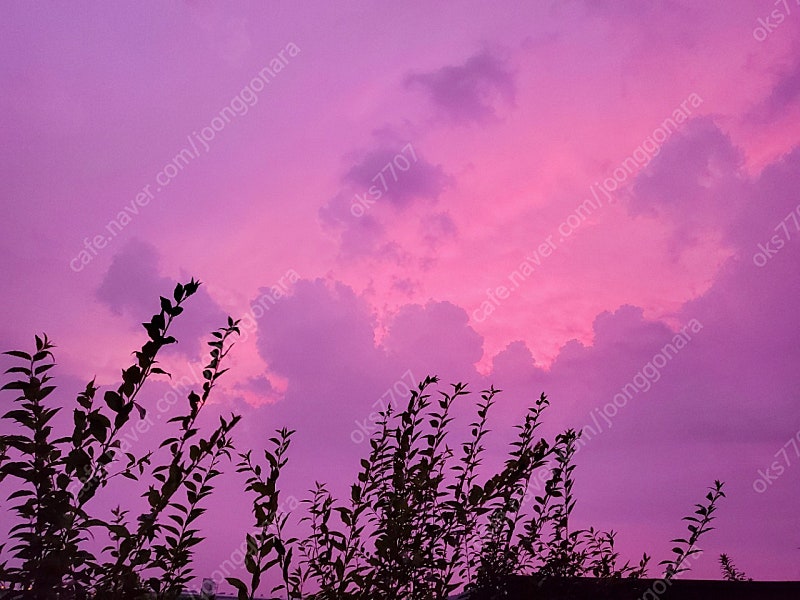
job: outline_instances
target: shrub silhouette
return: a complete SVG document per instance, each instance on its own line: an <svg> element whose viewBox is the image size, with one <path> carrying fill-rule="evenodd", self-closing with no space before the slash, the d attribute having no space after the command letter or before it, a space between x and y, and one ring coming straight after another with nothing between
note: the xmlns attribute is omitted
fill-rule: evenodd
<svg viewBox="0 0 800 600"><path fill-rule="evenodd" d="M744 572L738 569L728 555L723 553L719 557L720 566L723 574L723 579L727 581L753 581Z"/></svg>
<svg viewBox="0 0 800 600"><path fill-rule="evenodd" d="M20 487L9 496L19 522L11 528L10 562L3 563L2 579L12 590L10 597L53 598L136 598L153 591L158 598L176 598L191 575L190 560L193 546L202 539L191 525L203 512L198 503L212 491L211 482L219 473L216 466L231 450L230 434L239 417L223 420L208 438L197 440L196 419L223 370L220 363L230 349L230 336L239 330L230 318L226 327L212 334L210 361L203 371L202 395L192 392L188 396L189 412L168 420L177 424L177 435L162 442L171 456L165 463L152 467L153 451L138 457L121 449L121 432L135 408L142 419L146 410L135 401L146 380L153 374L167 374L157 366L158 351L177 340L167 334L172 322L183 310L182 304L198 290L199 281L176 286L172 300L161 297L161 310L143 325L149 338L135 354L136 362L122 371L122 382L116 390L105 391L102 404L94 400L98 389L92 380L77 397L71 435L56 436L50 423L62 409L51 401L50 369L54 366L53 345L46 336L35 336L35 352L7 351L25 364L6 370L19 378L3 386L3 390L18 390L17 407L2 416L22 428L23 434L2 436L0 479L15 478ZM145 495L151 508L130 524L127 510L116 509L108 522L86 512L86 504L116 476L137 480L147 472L152 480ZM111 544L97 557L87 548L89 539L101 531L106 531ZM125 463L112 473L112 465L124 458Z"/></svg>
<svg viewBox="0 0 800 600"><path fill-rule="evenodd" d="M683 545L675 547L671 550L676 556L672 559L668 559L659 563L666 565L664 576L668 578L688 570L683 564L689 557L701 553L695 545L702 534L713 529L709 524L713 518L712 514L716 509L716 502L725 495L722 490L723 486L721 482L716 481L714 487L706 494L707 505L696 504L695 514L682 518L690 523L687 527L690 535L688 539L677 538L670 541Z"/></svg>
<svg viewBox="0 0 800 600"><path fill-rule="evenodd" d="M302 537L286 537L288 515L279 513L279 478L287 463L293 431L279 429L269 440L262 464L249 452L236 452L232 433L241 417L222 418L206 438L201 436L196 420L221 376L238 327L232 319L211 335L209 361L203 371L202 391L187 394L187 412L169 419L175 431L156 450L137 456L122 449L121 432L135 410L141 419L147 410L136 401L143 384L153 375L169 375L156 365L159 350L176 341L167 331L200 284L194 280L175 287L172 300L161 297L160 311L143 325L149 338L135 354L136 362L122 371L120 385L96 402L98 388L92 380L76 398L71 433L62 436L51 423L62 407L52 401L53 342L37 335L33 354L17 350L6 352L23 363L5 371L16 378L1 389L17 391L16 407L2 416L22 431L0 438L0 481L15 480L18 486L9 496L16 519L0 569L0 578L13 598L77 600L95 598L177 598L193 576L192 557L203 538L196 526L223 463L237 456L236 470L246 476L245 492L251 495L255 534L247 534L244 566L250 581L229 577L241 600L252 599L270 571L275 570L280 581L271 591L286 598L339 599L443 599L462 587L472 596L501 597L509 575L530 574L545 577L643 578L650 558L646 553L637 565L621 564L614 547L615 533L569 527L574 499L573 459L580 433L570 429L548 441L535 435L550 401L542 393L520 423L502 469L488 479L481 476L490 413L499 390L491 388L480 393L466 440L452 440L453 405L471 394L462 382L440 391L437 378L429 376L412 391L404 410L380 412L380 420L347 500L335 499L324 483L316 483L297 527L308 530ZM106 520L88 512L88 503L119 476L145 483L148 508L132 520L128 508L117 507ZM676 540L675 558L664 562L666 579L686 570L685 559L697 553L696 542L709 529L723 485L719 481L689 519L689 538ZM531 476L542 468L549 474L540 496L530 491ZM95 552L89 539L105 535L109 545ZM730 563L725 573L738 573Z"/></svg>

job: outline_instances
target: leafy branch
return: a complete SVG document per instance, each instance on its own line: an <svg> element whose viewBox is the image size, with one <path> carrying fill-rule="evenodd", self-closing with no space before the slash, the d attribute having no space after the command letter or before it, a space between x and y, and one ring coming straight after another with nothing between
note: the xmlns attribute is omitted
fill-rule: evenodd
<svg viewBox="0 0 800 600"><path fill-rule="evenodd" d="M705 498L707 504L697 504L694 514L681 519L690 523L687 527L690 535L688 539L677 538L670 541L681 545L673 547L672 551L676 557L662 561L658 564L666 565L664 579L670 579L682 572L689 571L688 567L683 566L686 560L691 556L701 553L696 544L701 535L713 529L709 524L714 518L713 514L716 510L718 500L725 496L723 489L724 484L717 479Z"/></svg>

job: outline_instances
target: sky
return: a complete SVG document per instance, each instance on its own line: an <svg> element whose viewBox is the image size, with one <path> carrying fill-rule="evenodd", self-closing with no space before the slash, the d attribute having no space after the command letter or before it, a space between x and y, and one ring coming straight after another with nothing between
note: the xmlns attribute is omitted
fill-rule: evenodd
<svg viewBox="0 0 800 600"><path fill-rule="evenodd" d="M367 447L371 413L429 374L477 392L491 385L503 390L493 416L492 457L499 462L518 420L542 391L551 399L545 433L592 427L576 457L576 523L617 530L621 555L636 561L645 550L654 557L651 575L685 529L680 520L719 478L727 493L690 576L720 578L716 557L725 552L754 579L800 579L800 410L800 313L800 5L795 1L638 1L243 3L226 5L196 0L166 3L3 3L0 7L0 203L0 274L3 280L2 349L30 349L35 333L46 332L57 345L57 378L65 407L90 378L112 387L145 337L140 325L177 282L195 277L204 283L174 327L179 342L161 360L174 379L195 378L209 333L231 317L242 320L242 332L209 411L244 414L235 439L241 448L262 449L274 428L296 428L284 489L286 498L302 499L317 479L344 491ZM198 551L197 574L211 573L237 548L251 519L238 478L226 479L203 524L210 541ZM162 377L146 387L142 402L152 411L168 413L169 381ZM158 425L131 442L141 452L158 445ZM105 511L115 499L97 500Z"/></svg>

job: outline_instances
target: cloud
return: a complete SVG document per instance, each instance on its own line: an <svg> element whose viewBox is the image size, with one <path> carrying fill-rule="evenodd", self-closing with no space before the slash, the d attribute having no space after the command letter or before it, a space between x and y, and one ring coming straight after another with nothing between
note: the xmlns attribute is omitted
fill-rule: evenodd
<svg viewBox="0 0 800 600"><path fill-rule="evenodd" d="M367 303L345 284L318 279L297 281L293 295L280 300L265 313L259 321L258 344L259 353L274 372L288 379L289 393L300 388L310 390L321 384L324 389L348 389L353 381L376 376L379 381L386 375L393 377L411 368L419 380L438 371L449 376L475 374L474 365L482 356L482 338L469 326L467 312L451 303L431 301L425 305L406 304L387 322L385 338L378 343L375 334L378 324Z"/></svg>
<svg viewBox="0 0 800 600"><path fill-rule="evenodd" d="M149 319L160 308L157 300L159 296L170 297L177 282L171 278L160 275L158 251L152 244L133 238L115 255L109 268L96 292L96 298L118 316L125 316L137 324ZM187 301L185 310L175 321L169 332L179 340L178 344L167 348L168 351L178 351L193 359L205 354L204 342L211 332L225 325L226 315L201 285L196 294Z"/></svg>
<svg viewBox="0 0 800 600"><path fill-rule="evenodd" d="M663 515L680 509L674 490L700 490L717 476L729 480L745 494L756 473L798 428L784 416L793 412L800 380L798 372L800 317L794 307L800 291L795 265L800 264L800 233L787 215L798 214L796 190L800 188L800 149L793 151L752 179L746 175L741 152L712 121L699 118L672 139L633 184L627 207L634 215L657 215L668 235L701 237L710 231L726 240L732 253L702 295L675 310L668 323L651 318L641 306L623 305L596 315L590 343L573 340L563 345L548 370L537 365L534 351L522 340L514 341L492 358L489 372L480 375L474 367L482 355L483 337L470 326L465 309L451 302L433 301L402 306L380 326L367 303L346 284L319 280L299 282L295 295L283 299L260 320L259 349L271 368L289 381L283 400L258 410L265 422L298 428L292 460L306 486L314 476L336 484L351 479L364 447L351 442L358 423L369 423L377 401L410 371L416 380L433 373L441 377L443 390L449 382L466 381L473 393L491 384L503 390L493 414L487 465L496 464L525 408L543 391L552 402L541 434L550 436L568 427L585 429L586 446L577 457L579 485L604 491L581 509L589 522L655 522L658 535L670 539ZM751 260L760 243L770 239L785 220L792 238L760 268ZM764 506L745 500L731 515L758 514L766 524L757 540L778 534ZM619 518L619 506L630 506L630 487L641 483L642 469L660 473L637 491L640 507ZM647 548L652 531L638 537L635 530L626 529L626 539ZM674 337L684 326L691 335L678 345ZM742 458L732 463L719 457L733 453ZM411 281L397 280L399 286L412 286Z"/></svg>
<svg viewBox="0 0 800 600"><path fill-rule="evenodd" d="M423 239L430 247L434 248L438 246L443 239L452 238L456 236L458 232L457 226L448 212L444 211L424 216L421 223L423 234Z"/></svg>
<svg viewBox="0 0 800 600"><path fill-rule="evenodd" d="M413 298L415 294L419 291L419 286L411 278L392 276L392 289L400 293L409 298Z"/></svg>
<svg viewBox="0 0 800 600"><path fill-rule="evenodd" d="M168 293L171 282L168 278L160 276L158 267L159 257L156 248L152 245L137 239L131 239L115 256L96 293L98 299L109 307L115 315L120 315L125 311L135 314L147 315L155 308L154 297Z"/></svg>
<svg viewBox="0 0 800 600"><path fill-rule="evenodd" d="M298 280L292 295L281 299L259 319L257 346L270 371L286 380L286 390L281 400L261 408L259 412L265 431L284 426L297 430L292 450L293 479L288 480L287 485L303 493L316 480L338 482L343 478L335 473L349 472L364 448L352 442L351 437L358 420L364 421L374 409L373 404L401 373L394 373L386 361L385 353L376 346L374 318L367 304L347 285L318 280Z"/></svg>
<svg viewBox="0 0 800 600"><path fill-rule="evenodd" d="M474 364L482 354L481 337L470 327L465 310L446 302L431 302L425 305L407 305L388 321L384 340L376 339L377 322L368 304L347 285L318 279L297 281L293 295L280 299L260 320L257 343L259 352L272 372L286 379L287 385L283 400L262 408L265 421L298 430L293 457L310 483L309 476L330 480L330 473L354 466L364 446L355 444L374 423L367 422L365 429L359 425L380 407L377 401L393 402L395 407L408 400L404 391L429 374L440 373L445 381L461 379L479 386ZM320 454L321 447L332 449Z"/></svg>
<svg viewBox="0 0 800 600"><path fill-rule="evenodd" d="M703 211L705 205L718 204L725 200L718 195L731 179L736 180L743 158L741 153L710 118L697 118L688 122L685 127L666 142L659 153L636 179L629 207L633 214L652 213L658 216L685 217L685 211L690 208Z"/></svg>
<svg viewBox="0 0 800 600"><path fill-rule="evenodd" d="M440 165L433 165L416 153L420 150L412 147L405 151L399 141L391 144L384 143L368 152L344 174L343 181L351 185L361 197L372 199L380 192L379 202L384 199L390 204L400 208L406 208L416 199L436 200L444 190L448 182L448 178Z"/></svg>
<svg viewBox="0 0 800 600"><path fill-rule="evenodd" d="M523 409L542 393L552 394L549 384L547 372L536 365L536 360L526 343L520 339L510 343L492 358L491 371L487 376L488 383L503 391L500 400L504 405L503 414L492 417L509 426L516 424L521 417ZM512 408L516 404L516 410Z"/></svg>
<svg viewBox="0 0 800 600"><path fill-rule="evenodd" d="M253 377L249 377L242 382L241 381L234 384L233 389L239 391L252 393L258 398L268 402L279 400L281 395L275 388L267 377L261 375Z"/></svg>
<svg viewBox="0 0 800 600"><path fill-rule="evenodd" d="M259 409L254 417L272 426L288 425L299 430L291 454L289 489L305 489L314 478L330 482L334 490L352 479L365 447L351 442L359 422L370 428L369 416L409 370L418 380L428 373L441 376L443 390L449 382L466 381L473 393L492 384L503 390L492 415L486 466L498 463L524 410L543 391L552 403L541 434L549 436L568 427L584 428L586 444L577 456L579 486L602 491L580 507L582 523L651 523L659 536L670 539L663 514L673 514L684 500L670 490L700 490L717 476L746 492L758 468L775 459L771 456L796 430L796 425L779 415L791 414L800 380L796 367L800 354L796 341L800 318L794 308L800 289L795 267L800 261L800 242L785 247L762 269L747 260L761 229L770 235L773 225L797 206L796 191L800 185L800 151L790 154L751 183L732 171L737 155L719 134L703 128L693 137L698 147L683 147L702 162L677 188L701 195L704 169L715 160L730 168L726 176L708 178L709 210L725 211L713 188L738 184L722 229L728 232L737 249L707 293L676 311L673 327L648 318L641 307L625 306L599 314L594 321L592 343L568 342L548 370L538 367L531 349L522 341L512 342L492 359L491 371L482 377L473 367L482 355L483 338L470 327L465 310L450 302L403 305L387 322L382 340L375 336L378 325L367 303L346 285L319 280L298 282L295 295L280 300L260 321L258 348L270 367L289 380L284 400ZM766 525L755 540L777 535L776 526L762 506L747 501L730 509L734 518L757 514ZM684 211L673 208L686 200L649 197L655 209L664 210L676 227ZM640 535L628 526L622 548L652 548L652 529ZM675 340L676 332L694 321L688 342L664 361L664 348ZM749 238L739 237L735 224L749 218L755 232ZM624 389L629 395L622 408L612 406ZM731 464L719 457L736 452L742 459ZM630 487L635 486L638 508L631 505ZM648 486L641 486L642 469L647 469ZM632 507L620 518L619 506ZM667 157L670 164L681 165L677 157ZM760 206L747 200L764 196Z"/></svg>
<svg viewBox="0 0 800 600"><path fill-rule="evenodd" d="M696 318L704 329L675 360L680 360L680 374L664 369L664 378L647 394L648 412L632 411L632 418L650 424L651 436L673 441L681 439L723 443L746 440L755 443L769 439L775 444L785 433L776 430L772 415L788 411L794 401L789 390L800 383L795 367L800 355L795 333L800 330L800 318L791 303L800 293L796 269L800 256L800 209L796 191L800 186L800 147L793 150L752 178L744 169L743 152L709 119L696 119L670 141L635 182L628 205L633 214L655 214L672 239L690 245L714 235L727 245L730 253L705 293L686 303L675 316L682 324ZM645 342L642 315L600 315L595 324L595 342L592 348L565 347L551 369L556 376L572 361L585 381L591 381L605 347L615 348L607 354L606 379L636 343ZM641 363L667 333L650 324L650 341L635 352ZM613 387L600 385L600 389L611 392ZM765 413L763 407L768 404L773 412ZM736 411L730 410L731 402L736 402Z"/></svg>
<svg viewBox="0 0 800 600"><path fill-rule="evenodd" d="M361 205L354 205L352 200L346 193L340 193L331 199L327 204L320 208L319 215L322 224L335 232L339 237L340 250L343 256L350 257L377 254L385 242L386 227L373 215L356 211L357 216L353 214L352 207Z"/></svg>
<svg viewBox="0 0 800 600"><path fill-rule="evenodd" d="M690 120L682 130L669 139L649 164L637 177L628 197L627 207L631 215L655 218L671 227L671 246L675 253L697 245L714 232L724 232L744 201L742 194L744 176L741 172L743 154L709 117Z"/></svg>
<svg viewBox="0 0 800 600"><path fill-rule="evenodd" d="M276 303L259 321L258 346L260 354L273 370L289 379L290 386L332 377L342 380L355 375L366 366L374 366L379 359L374 340L374 323L366 303L356 295L352 288L340 283L329 286L321 278L313 281L301 280L296 283L293 295Z"/></svg>
<svg viewBox="0 0 800 600"><path fill-rule="evenodd" d="M766 167L754 178L746 173L743 152L710 118L699 118L690 122L683 131L667 142L660 152L638 176L627 199L628 213L637 216L656 217L667 230L673 244L689 248L714 235L728 245L735 259L751 264L759 243L764 243L777 233L785 239L782 245L789 245L800 232L791 216L797 205L797 190L800 185L800 146ZM786 219L785 231L779 224Z"/></svg>
<svg viewBox="0 0 800 600"><path fill-rule="evenodd" d="M387 217L387 207L399 212L407 212L409 208L423 202L434 203L452 182L452 178L445 173L441 165L434 165L425 159L419 147L403 140L387 128L373 133L377 139L375 147L365 152L357 153L353 162L342 176L341 181L344 188L319 209L319 217L322 224L339 236L342 255L348 257L371 255L391 256L393 243L386 238L387 226L383 223ZM454 226L440 215L437 219L441 233L452 233Z"/></svg>
<svg viewBox="0 0 800 600"><path fill-rule="evenodd" d="M435 71L424 73L412 73L406 77L405 84L409 89L420 88L426 93L435 107L450 120L456 123L483 122L496 117L496 100L501 99L508 105L514 105L516 87L514 77L504 60L485 50L467 59L463 65L442 67Z"/></svg>
<svg viewBox="0 0 800 600"><path fill-rule="evenodd" d="M776 444L784 434L773 421L773 414L783 414L794 402L791 391L800 381L795 366L800 357L795 335L800 329L800 319L792 303L800 293L796 269L800 256L800 208L796 191L800 186L800 147L794 150L752 178L745 173L742 153L711 120L693 120L684 133L669 142L636 181L628 206L633 214L650 213L657 215L672 238L688 242L716 234L731 250L706 292L680 308L675 316L682 324L696 318L703 326L703 330L663 373L663 378L641 399L651 407L645 411L631 410L631 423L650 423L650 439L661 438L663 442L701 439L707 442L730 443L747 440L753 443L769 440ZM647 324L638 308L598 316L594 326L595 342L588 348L576 343L565 346L550 370L554 389L566 384L565 373L571 371L588 385L595 386L606 402L624 377L618 367L624 362L631 373L638 363L644 364L669 334L663 325ZM768 404L773 412L765 413L763 407ZM736 402L736 411L730 410L731 402Z"/></svg>
<svg viewBox="0 0 800 600"><path fill-rule="evenodd" d="M474 365L483 355L482 338L469 324L468 315L464 309L449 302L444 301L440 302L431 301L424 305L412 304L403 306L393 318L388 328L388 333L383 343L391 358L403 365L408 365L421 378L428 374L441 376L447 381L476 376Z"/></svg>
<svg viewBox="0 0 800 600"><path fill-rule="evenodd" d="M756 124L771 122L791 114L792 109L796 107L797 102L800 97L800 58L792 64L780 71L775 83L766 97L746 115L746 119Z"/></svg>

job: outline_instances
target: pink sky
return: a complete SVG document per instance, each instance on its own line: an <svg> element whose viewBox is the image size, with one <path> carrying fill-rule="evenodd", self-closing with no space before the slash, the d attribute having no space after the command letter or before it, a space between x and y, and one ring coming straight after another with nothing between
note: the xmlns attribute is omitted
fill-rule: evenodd
<svg viewBox="0 0 800 600"><path fill-rule="evenodd" d="M163 360L176 377L189 374L209 331L252 310L246 339L236 347L213 410L245 413L237 438L242 448L260 448L274 427L297 428L285 488L299 498L319 478L338 486L352 477L365 446L354 432L378 398L407 373L504 389L494 420L498 458L514 422L542 391L551 397L548 432L589 425L598 411L615 414L577 456L578 522L617 530L623 556L655 555L653 575L684 527L680 520L716 478L726 481L726 497L691 576L719 578L716 557L723 551L755 579L800 579L800 449L800 313L800 4L752 1L639 3L586 1L561 2L449 3L241 3L229 8L204 2L58 5L6 2L0 8L0 125L1 271L4 283L3 349L30 347L34 333L45 331L58 344L59 382L67 399L92 377L111 386L143 337L139 323L157 309L157 297L192 275L205 283L177 329L182 345ZM210 573L238 544L250 518L234 477L205 521L210 540L200 550L197 574ZM784 471L760 493L759 474L778 460ZM690 339L673 355L662 350L684 326ZM162 381L147 390L151 406L169 389ZM281 296L265 310L250 308L262 295ZM631 396L620 409L612 401L626 386ZM158 443L153 431L140 441L142 451Z"/></svg>

